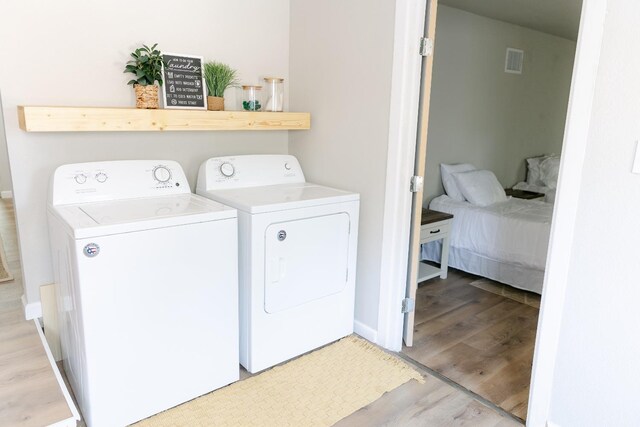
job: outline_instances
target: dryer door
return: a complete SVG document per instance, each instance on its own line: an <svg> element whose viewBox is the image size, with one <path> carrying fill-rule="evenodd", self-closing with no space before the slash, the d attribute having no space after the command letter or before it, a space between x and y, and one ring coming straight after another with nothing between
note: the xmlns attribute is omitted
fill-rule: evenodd
<svg viewBox="0 0 640 427"><path fill-rule="evenodd" d="M348 251L350 228L350 219L347 213L334 214L270 224L267 228L265 235L265 312L273 313L303 304L342 291L346 285L348 272Z"/></svg>

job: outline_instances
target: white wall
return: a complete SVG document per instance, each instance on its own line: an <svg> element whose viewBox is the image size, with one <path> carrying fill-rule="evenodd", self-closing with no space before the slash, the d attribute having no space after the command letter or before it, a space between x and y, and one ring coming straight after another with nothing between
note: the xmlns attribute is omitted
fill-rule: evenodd
<svg viewBox="0 0 640 427"><path fill-rule="evenodd" d="M98 160L156 158L177 160L184 166L193 189L199 164L210 156L249 153L287 153L287 132L63 133L30 134L18 129L16 105L67 105L134 106L133 89L125 84L130 78L122 72L130 51L142 43L157 43L164 51L198 54L228 63L239 70L243 82L257 82L258 76L275 75L288 79L289 61L289 0L246 0L224 1L191 0L183 2L160 0L154 2L61 0L55 2L27 1L3 3L0 18L0 50L3 65L0 69L0 85L11 166L27 301L33 303L39 300L38 287L52 281L45 207L49 177L56 166L66 163Z"/></svg>
<svg viewBox="0 0 640 427"><path fill-rule="evenodd" d="M525 157L554 152L559 154L561 150L576 42L492 19L450 7L440 6L438 11L425 182L424 199L426 203L443 192L438 164L468 162L479 168L492 170L504 186L510 186L525 178ZM522 75L504 73L505 51L508 46L525 50L524 70Z"/></svg>
<svg viewBox="0 0 640 427"><path fill-rule="evenodd" d="M312 128L310 132L290 133L289 151L300 159L307 179L327 185L359 192L361 197L356 296L356 323L372 330L377 330L383 219L388 142L395 6L395 1L389 0L372 2L364 0L343 1L339 0L315 1L291 0L291 16L290 53L291 92L290 101L292 109L310 111L312 115Z"/></svg>
<svg viewBox="0 0 640 427"><path fill-rule="evenodd" d="M637 99L640 92L640 56L629 54L629 48L640 45L640 27L636 24L640 12L640 3L629 0L609 2L589 134L587 142L573 246L550 408L550 420L558 426L638 426L638 386L640 380L640 336L637 329L640 324L640 270L638 244L640 237L640 175L631 174L632 160L636 150L636 140L640 138L640 104Z"/></svg>

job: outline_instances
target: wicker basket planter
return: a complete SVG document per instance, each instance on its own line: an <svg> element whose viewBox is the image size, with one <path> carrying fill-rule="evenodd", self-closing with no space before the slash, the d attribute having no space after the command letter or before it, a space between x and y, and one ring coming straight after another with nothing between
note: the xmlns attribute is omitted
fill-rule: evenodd
<svg viewBox="0 0 640 427"><path fill-rule="evenodd" d="M159 105L158 90L159 88L157 84L144 86L135 83L134 88L136 96L136 108L145 109L158 109Z"/></svg>
<svg viewBox="0 0 640 427"><path fill-rule="evenodd" d="M207 99L207 109L211 111L224 111L224 98L220 97L208 96Z"/></svg>

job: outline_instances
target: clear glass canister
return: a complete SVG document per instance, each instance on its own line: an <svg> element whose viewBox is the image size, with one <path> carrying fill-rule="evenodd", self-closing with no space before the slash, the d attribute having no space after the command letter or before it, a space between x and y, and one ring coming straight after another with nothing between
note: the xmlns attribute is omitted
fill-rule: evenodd
<svg viewBox="0 0 640 427"><path fill-rule="evenodd" d="M275 77L265 77L264 81L266 89L265 98L265 111L279 112L283 111L284 93L284 79Z"/></svg>
<svg viewBox="0 0 640 427"><path fill-rule="evenodd" d="M242 104L243 110L250 111L262 111L262 86L245 85L242 86L243 92Z"/></svg>

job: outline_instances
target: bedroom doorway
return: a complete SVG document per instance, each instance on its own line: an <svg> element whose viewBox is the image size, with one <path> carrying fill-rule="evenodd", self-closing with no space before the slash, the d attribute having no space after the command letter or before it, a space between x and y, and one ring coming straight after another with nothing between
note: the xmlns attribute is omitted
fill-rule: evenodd
<svg viewBox="0 0 640 427"><path fill-rule="evenodd" d="M566 0L564 22L551 30L540 23L527 24L527 8L521 8L520 15L506 17L482 2L462 0L430 0L427 6L424 35L435 43L435 60L429 55L423 61L415 176L425 176L425 199L421 188L414 193L409 252L407 297L404 302L403 353L432 372L475 394L479 399L522 420L526 419L535 342L551 225L564 136L568 101L573 77L577 35L582 8L582 0ZM551 17L558 15L557 2L541 1L538 6Z"/></svg>

